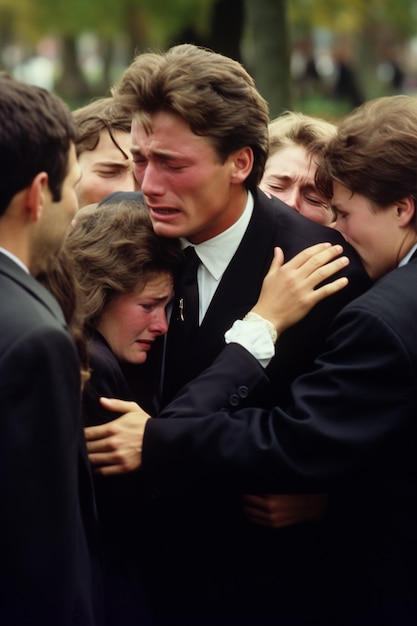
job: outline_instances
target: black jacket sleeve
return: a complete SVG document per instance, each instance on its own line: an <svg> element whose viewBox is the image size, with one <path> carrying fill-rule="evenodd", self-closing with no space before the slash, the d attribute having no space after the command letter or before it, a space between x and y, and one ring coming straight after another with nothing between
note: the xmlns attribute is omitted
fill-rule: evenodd
<svg viewBox="0 0 417 626"><path fill-rule="evenodd" d="M314 370L297 379L292 387L293 403L284 410L276 406L269 409L253 407L238 409L243 388L250 390L264 379L262 368L249 353L235 344L228 345L210 368L200 377L188 385L161 414L159 418L150 420L146 427L143 452L143 472L159 490L188 485L202 478L231 479L240 489L278 492L291 489L297 490L329 488L334 481L357 472L366 465L391 459L396 453L398 462L412 432L413 416L416 410L416 369L407 346L393 327L371 311L358 305L350 305L338 316L326 345L326 351L316 360Z"/></svg>

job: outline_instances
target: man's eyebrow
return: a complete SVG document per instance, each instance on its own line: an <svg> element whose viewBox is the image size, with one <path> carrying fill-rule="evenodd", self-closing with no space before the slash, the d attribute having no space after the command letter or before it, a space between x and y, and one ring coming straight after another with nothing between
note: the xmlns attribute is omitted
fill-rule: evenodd
<svg viewBox="0 0 417 626"><path fill-rule="evenodd" d="M270 176L275 179L280 180L288 181L292 180L293 176L290 174L271 173Z"/></svg>
<svg viewBox="0 0 417 626"><path fill-rule="evenodd" d="M304 190L308 191L309 190L319 193L317 188L314 183L315 182L309 181L311 182L308 182L304 185L303 186Z"/></svg>
<svg viewBox="0 0 417 626"><path fill-rule="evenodd" d="M105 167L115 167L121 169L126 169L130 167L131 166L130 159L128 162L124 161L125 162L111 161L98 161L96 162L96 166Z"/></svg>
<svg viewBox="0 0 417 626"><path fill-rule="evenodd" d="M185 159L186 157L171 151L155 150L151 153L153 157L168 160L174 160ZM140 156L144 158L148 158L144 154L140 148L132 147L130 150L133 156Z"/></svg>

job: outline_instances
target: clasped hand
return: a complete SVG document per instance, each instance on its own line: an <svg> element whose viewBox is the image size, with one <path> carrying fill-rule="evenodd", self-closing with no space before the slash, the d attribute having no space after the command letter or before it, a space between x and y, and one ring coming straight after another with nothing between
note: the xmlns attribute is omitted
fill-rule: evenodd
<svg viewBox="0 0 417 626"><path fill-rule="evenodd" d="M327 494L323 493L317 494L250 494L243 496L243 503L244 511L248 519L254 523L273 528L282 528L288 526L305 522L316 522L321 520L324 514L327 501Z"/></svg>
<svg viewBox="0 0 417 626"><path fill-rule="evenodd" d="M101 425L88 427L84 429L89 460L95 471L103 475L111 475L130 472L139 468L142 462L142 448L145 425L150 416L141 409L136 403L113 399L100 398L100 402L107 410L124 414L110 422Z"/></svg>

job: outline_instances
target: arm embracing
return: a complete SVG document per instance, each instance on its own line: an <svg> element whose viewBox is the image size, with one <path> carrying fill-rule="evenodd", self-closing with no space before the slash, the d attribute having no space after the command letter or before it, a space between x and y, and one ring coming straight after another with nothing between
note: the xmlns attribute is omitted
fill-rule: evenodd
<svg viewBox="0 0 417 626"><path fill-rule="evenodd" d="M226 410L218 411L197 420L182 419L178 411L176 419L149 420L145 432L143 462L143 470L160 488L189 483L204 476L230 477L242 490L251 490L277 492L281 490L326 489L337 479L357 470L365 463L370 463L381 447L389 445L394 433L401 433L416 409L413 391L416 385L415 372L406 349L393 330L375 315L351 306L342 311L335 323L324 354L316 360L314 371L299 378L292 387L293 403L285 411L277 406L269 410L247 407L231 414ZM234 370L233 353L224 351L219 358L222 362L222 377L216 375L216 363L207 371L205 384L209 389L209 377L213 386L231 384L239 377ZM198 396L198 379L189 385L188 392ZM175 401L171 408L171 418L174 414ZM381 385L381 381L388 381L390 385Z"/></svg>

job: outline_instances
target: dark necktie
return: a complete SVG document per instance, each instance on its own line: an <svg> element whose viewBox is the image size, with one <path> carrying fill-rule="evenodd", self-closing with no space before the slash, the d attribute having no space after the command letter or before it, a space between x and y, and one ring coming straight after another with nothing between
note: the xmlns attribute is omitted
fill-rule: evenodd
<svg viewBox="0 0 417 626"><path fill-rule="evenodd" d="M186 261L179 281L176 286L176 293L170 320L166 344L163 393L164 402L169 401L180 387L188 381L187 372L187 366L189 362L192 343L199 326L199 297L197 277L198 268L201 262L193 246L188 246L185 250Z"/></svg>
<svg viewBox="0 0 417 626"><path fill-rule="evenodd" d="M176 299L176 307L173 311L173 318L171 318L169 333L178 326L181 332L188 336L196 331L199 325L199 295L197 277L198 268L201 262L193 246L188 246L185 250L186 260L178 287L178 293Z"/></svg>

